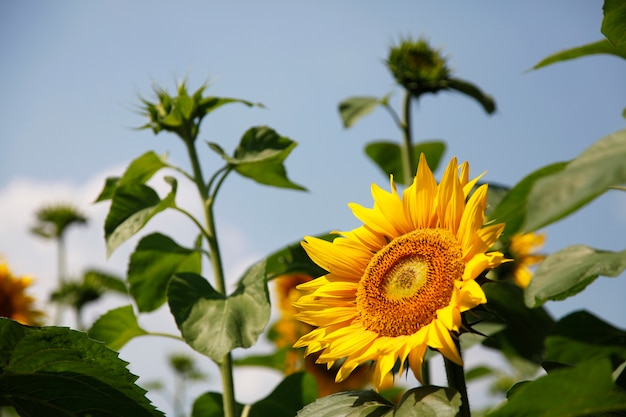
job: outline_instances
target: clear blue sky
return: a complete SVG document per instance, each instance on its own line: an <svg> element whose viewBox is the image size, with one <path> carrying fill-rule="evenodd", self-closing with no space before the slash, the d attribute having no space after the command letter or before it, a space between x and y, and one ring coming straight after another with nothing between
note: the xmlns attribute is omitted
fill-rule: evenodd
<svg viewBox="0 0 626 417"><path fill-rule="evenodd" d="M487 170L486 180L511 185L536 168L573 157L600 138L625 126L621 111L626 105L625 62L610 56L591 57L527 72L537 61L554 52L600 39L601 1L576 0L511 2L406 1L384 2L204 1L0 2L0 215L0 253L25 272L49 272L52 247L41 248L26 231L35 209L45 200L75 197L79 205L89 208L104 173L118 173L129 161L146 151L169 152L173 161L186 166L185 155L173 136L130 129L144 122L133 110L139 94L149 95L152 82L174 88L176 81L186 76L192 88L208 80L210 94L242 98L266 104L266 110L233 105L219 110L206 119L200 139L218 142L230 152L249 126L266 124L300 143L286 163L291 180L309 187L309 194L273 189L231 176L218 200L218 221L230 252L226 253L227 271L240 268L243 259L250 261L305 235L333 229L345 230L359 225L346 206L349 201L371 205L370 183L386 186L387 180L363 154L364 143L378 139L399 139L399 134L386 113L379 110L348 131L342 128L336 107L340 100L355 95L383 95L394 90L396 106L400 95L383 63L389 46L401 37L423 35L447 54L456 76L470 80L495 97L499 112L488 117L476 103L456 93L424 98L414 116L416 139L442 138L449 144L445 159L455 156L469 161L474 175ZM626 198L613 191L569 219L547 229L549 252L578 242L605 249L622 250L626 245ZM549 307L558 316L574 309L587 308L620 325L626 327L625 280L601 278L582 295ZM76 271L91 262L123 272L128 251L106 261L103 253L81 252L76 246L72 262ZM96 210L91 238L100 239L104 207ZM215 155L200 145L207 173L218 167ZM35 248L43 255L33 260Z"/></svg>

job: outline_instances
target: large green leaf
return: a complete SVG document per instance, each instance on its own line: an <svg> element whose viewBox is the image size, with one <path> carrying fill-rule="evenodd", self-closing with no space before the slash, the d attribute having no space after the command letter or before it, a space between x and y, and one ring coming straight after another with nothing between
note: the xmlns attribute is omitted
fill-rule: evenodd
<svg viewBox="0 0 626 417"><path fill-rule="evenodd" d="M461 397L459 393L452 389L433 386L424 386L411 390L405 393L393 414L388 413L389 416L398 417L455 417L457 414L461 405Z"/></svg>
<svg viewBox="0 0 626 417"><path fill-rule="evenodd" d="M567 364L576 364L601 357L613 357L619 362L626 362L626 331L615 327L586 311L578 311L568 315L557 322L553 332L546 340L546 360Z"/></svg>
<svg viewBox="0 0 626 417"><path fill-rule="evenodd" d="M305 407L297 413L297 417L341 417L345 416L356 417L380 417L385 415L389 412L393 412L393 405L381 396L373 391L353 391L334 394L319 399Z"/></svg>
<svg viewBox="0 0 626 417"><path fill-rule="evenodd" d="M613 411L626 411L626 392L613 384L611 363L607 358L584 362L573 368L564 368L556 369L547 375L532 381L516 387L514 392L510 393L508 400L502 407L488 414L488 417L570 417L596 415Z"/></svg>
<svg viewBox="0 0 626 417"><path fill-rule="evenodd" d="M167 288L170 278L177 273L186 272L201 273L201 255L199 251L182 247L170 238L159 233L153 233L141 239L130 258L128 269L128 281L130 285L130 293L134 297L140 312L147 312L153 311L160 307L166 300Z"/></svg>
<svg viewBox="0 0 626 417"><path fill-rule="evenodd" d="M563 162L545 166L533 172L524 178L509 191L496 207L490 215L489 218L495 222L502 222L506 224L502 237L509 237L519 232L524 222L526 215L526 206L528 203L529 195L535 183L542 178L548 176L558 173L564 169L567 163Z"/></svg>
<svg viewBox="0 0 626 417"><path fill-rule="evenodd" d="M0 403L13 406L22 417L118 416L162 416L145 397L145 391L134 383L137 377L129 373L126 367L127 363L118 358L117 354L102 344L88 338L86 334L65 328L53 327L35 328L21 325L8 319L0 318L0 362L3 366L0 370Z"/></svg>
<svg viewBox="0 0 626 417"><path fill-rule="evenodd" d="M562 171L550 176L539 179L533 187L528 197L526 219L523 227L525 231L533 231L558 220L575 211L606 191L611 187L626 184L626 130L622 130L601 139L588 148L568 164Z"/></svg>
<svg viewBox="0 0 626 417"><path fill-rule="evenodd" d="M453 78L448 81L448 87L453 90L457 91L468 96L468 97L472 98L478 102L488 114L494 113L496 109L496 104L494 98L485 93L475 85L465 80Z"/></svg>
<svg viewBox="0 0 626 417"><path fill-rule="evenodd" d="M178 273L170 281L168 292L168 300L170 308L183 337L192 348L219 363L228 352L237 347L247 348L253 345L266 326L270 316L270 306L269 295L265 278L265 262L260 262L251 267L240 281L236 291L228 296L219 293L201 276L191 273Z"/></svg>
<svg viewBox="0 0 626 417"><path fill-rule="evenodd" d="M408 185L412 182L413 178L404 179L402 151L400 145L392 142L380 141L367 144L365 151L368 156L376 163L386 176L393 175L396 182L402 184ZM417 166L421 154L424 153L429 166L433 171L437 169L442 156L445 150L445 143L440 141L431 141L416 144L413 148L413 159L415 166L411 168L411 172L417 172Z"/></svg>
<svg viewBox="0 0 626 417"><path fill-rule="evenodd" d="M507 355L516 355L538 364L543 360L544 340L553 328L554 322L550 315L542 308L530 309L524 303L523 291L511 282L498 282L486 283L482 287L487 297L487 309L492 312L498 320L506 325L505 329L489 336L482 344L500 350Z"/></svg>
<svg viewBox="0 0 626 417"><path fill-rule="evenodd" d="M626 53L626 3L621 0L605 0L603 6L604 16L601 28L602 33L605 35L610 42L622 51L622 53Z"/></svg>
<svg viewBox="0 0 626 417"><path fill-rule="evenodd" d="M347 128L351 127L357 120L371 113L377 106L385 104L390 96L385 96L383 99L370 96L356 96L358 97L353 97L343 100L339 105L339 111L344 127Z"/></svg>
<svg viewBox="0 0 626 417"><path fill-rule="evenodd" d="M552 64L585 56L596 54L610 54L619 56L626 59L626 53L617 48L607 40L604 39L599 41L592 43L564 50L548 56L535 65L532 69L538 69Z"/></svg>
<svg viewBox="0 0 626 417"><path fill-rule="evenodd" d="M129 341L135 337L147 334L145 330L139 326L138 322L131 305L128 305L111 310L99 317L88 332L89 336L93 339L104 342L106 346L113 350L118 351Z"/></svg>
<svg viewBox="0 0 626 417"><path fill-rule="evenodd" d="M290 181L287 176L283 163L286 158L297 145L295 141L278 134L272 129L266 126L251 127L244 134L232 157L227 155L216 143L208 143L211 149L218 153L235 171L244 176L254 180L262 184L285 188L305 190L303 187Z"/></svg>
<svg viewBox="0 0 626 417"><path fill-rule="evenodd" d="M549 300L561 300L576 294L582 290L599 276L616 277L626 269L626 251L614 252L598 250L582 245L574 245L561 250L547 257L539 266L525 292L525 302L530 307L539 306Z"/></svg>
<svg viewBox="0 0 626 417"><path fill-rule="evenodd" d="M177 184L173 177L165 177L166 181L171 185L171 192L162 200L152 188L139 182L129 182L119 185L113 195L110 209L104 224L107 253L109 257L114 250L144 227L150 219L160 212L170 207L174 207Z"/></svg>
<svg viewBox="0 0 626 417"><path fill-rule="evenodd" d="M461 404L460 394L451 389L433 386L423 386L407 391L403 396L400 402L395 406L373 391L357 391L334 394L317 400L298 412L297 417L340 417L344 416L359 417L456 417Z"/></svg>
<svg viewBox="0 0 626 417"><path fill-rule="evenodd" d="M158 156L153 150L145 153L131 162L126 169L122 177L109 177L106 181L103 189L95 202L105 201L112 198L117 187L122 184L129 183L137 183L144 184L157 172L161 169L170 166L166 163L167 155Z"/></svg>
<svg viewBox="0 0 626 417"><path fill-rule="evenodd" d="M298 411L308 404L314 401L317 397L317 386L314 378L310 374L302 372L289 375L266 397L251 405L249 417L294 417Z"/></svg>

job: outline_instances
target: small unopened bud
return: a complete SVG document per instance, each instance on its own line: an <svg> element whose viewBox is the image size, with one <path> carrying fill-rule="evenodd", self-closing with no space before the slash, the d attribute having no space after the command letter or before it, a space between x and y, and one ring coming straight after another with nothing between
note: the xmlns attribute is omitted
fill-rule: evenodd
<svg viewBox="0 0 626 417"><path fill-rule="evenodd" d="M438 50L432 48L423 38L416 41L406 40L401 41L400 44L391 48L388 59L386 63L397 82L410 92L413 96L418 97L425 93L434 93L440 90L448 87L448 82L450 75L450 71L447 66L446 60Z"/></svg>

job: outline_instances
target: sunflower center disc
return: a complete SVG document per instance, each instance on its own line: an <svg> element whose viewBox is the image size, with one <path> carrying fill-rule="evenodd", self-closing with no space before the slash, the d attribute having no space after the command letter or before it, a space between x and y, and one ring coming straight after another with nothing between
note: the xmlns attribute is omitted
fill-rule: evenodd
<svg viewBox="0 0 626 417"><path fill-rule="evenodd" d="M373 256L360 281L357 293L357 309L364 327L381 335L394 337L413 334L436 318L436 310L448 306L454 289L454 281L461 279L465 266L460 245L453 234L448 229L421 229L398 237L388 244Z"/></svg>

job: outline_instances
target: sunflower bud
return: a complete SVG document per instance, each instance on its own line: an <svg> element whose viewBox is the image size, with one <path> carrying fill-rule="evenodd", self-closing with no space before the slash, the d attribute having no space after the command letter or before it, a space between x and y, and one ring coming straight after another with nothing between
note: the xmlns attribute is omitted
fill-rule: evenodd
<svg viewBox="0 0 626 417"><path fill-rule="evenodd" d="M386 64L397 82L410 92L416 98L425 93L434 93L440 90L448 87L450 72L447 66L446 59L441 55L440 51L433 49L423 38L416 41L406 40L401 41L399 45L391 48Z"/></svg>

